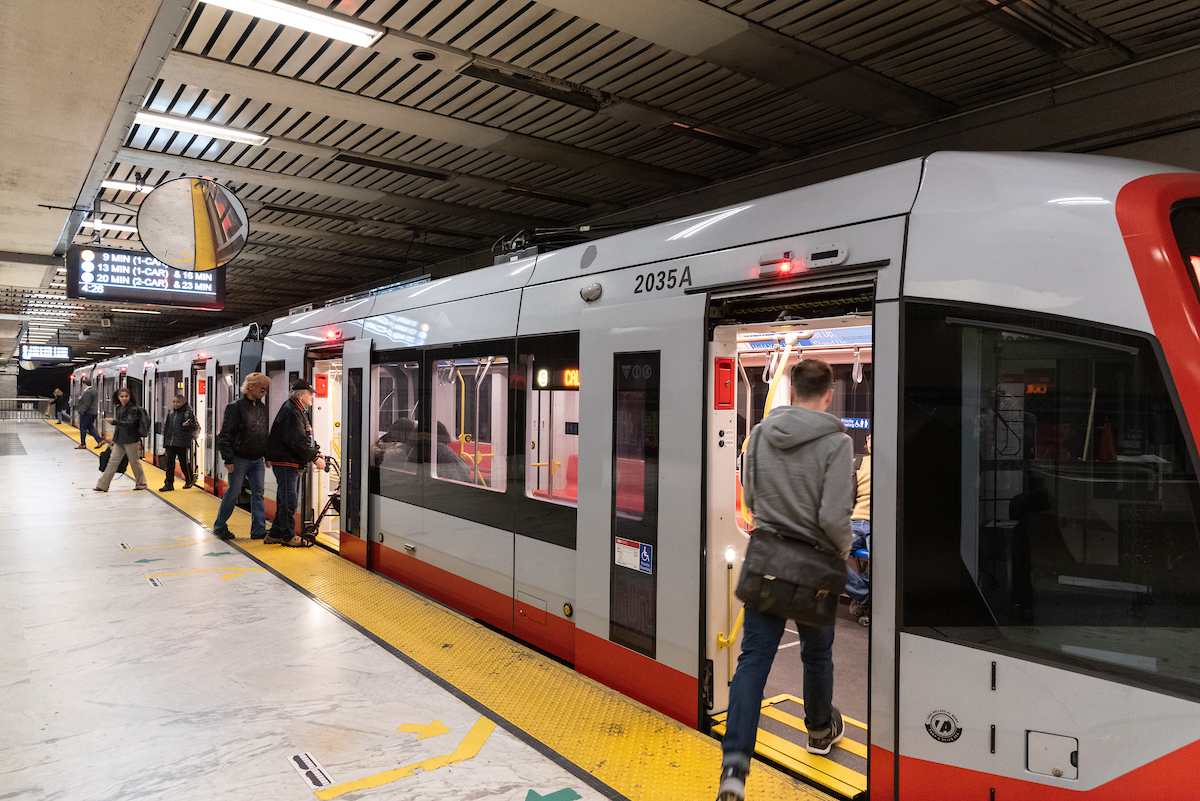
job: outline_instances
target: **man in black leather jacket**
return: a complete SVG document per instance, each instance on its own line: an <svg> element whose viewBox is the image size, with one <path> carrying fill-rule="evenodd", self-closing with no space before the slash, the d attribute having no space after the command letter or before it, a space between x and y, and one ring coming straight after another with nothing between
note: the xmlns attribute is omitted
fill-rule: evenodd
<svg viewBox="0 0 1200 801"><path fill-rule="evenodd" d="M291 383L289 398L280 408L270 430L267 455L275 475L277 488L276 513L271 531L265 540L267 544L280 543L292 547L300 547L305 543L294 531L294 515L299 502L301 478L310 463L323 470L326 462L314 440L307 412L314 400L314 391L307 381L298 379Z"/></svg>
<svg viewBox="0 0 1200 801"><path fill-rule="evenodd" d="M251 491L251 539L263 539L266 534L266 519L264 495L265 483L265 458L268 434L268 414L264 399L271 381L261 372L253 372L247 376L242 386L243 397L226 406L217 442L229 479L213 528L214 533L223 539L233 539L235 535L227 528L227 522L234 509L244 479L248 479Z"/></svg>

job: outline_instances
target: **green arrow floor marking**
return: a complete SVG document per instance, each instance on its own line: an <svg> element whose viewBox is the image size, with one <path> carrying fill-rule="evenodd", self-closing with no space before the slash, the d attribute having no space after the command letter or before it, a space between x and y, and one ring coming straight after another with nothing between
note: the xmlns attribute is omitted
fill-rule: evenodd
<svg viewBox="0 0 1200 801"><path fill-rule="evenodd" d="M545 795L541 795L533 790L529 790L527 795L525 801L574 801L581 798L576 792L568 788Z"/></svg>
<svg viewBox="0 0 1200 801"><path fill-rule="evenodd" d="M154 559L142 558L144 559L135 560L139 563L148 563L156 561L162 561L161 558Z"/></svg>

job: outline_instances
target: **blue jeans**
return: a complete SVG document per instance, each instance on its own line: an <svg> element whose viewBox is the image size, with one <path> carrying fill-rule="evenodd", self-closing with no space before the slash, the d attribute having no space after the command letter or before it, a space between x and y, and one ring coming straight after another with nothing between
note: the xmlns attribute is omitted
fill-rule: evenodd
<svg viewBox="0 0 1200 801"><path fill-rule="evenodd" d="M228 487L223 497L214 525L214 531L226 528L227 521L236 505L237 498L240 494L244 479L248 478L252 495L251 504L251 539L260 539L266 536L266 519L264 493L265 489L265 459L250 460L234 456L233 468L228 477Z"/></svg>
<svg viewBox="0 0 1200 801"><path fill-rule="evenodd" d="M847 572L848 573L845 593L854 601L863 604L868 602L870 590L870 579L869 570L860 574L848 565ZM852 520L852 529L854 537L851 548L851 552L862 549L870 550L871 525L869 520Z"/></svg>
<svg viewBox="0 0 1200 801"><path fill-rule="evenodd" d="M99 445L102 441L95 424L97 419L97 414L80 414L80 425L79 425L81 445L86 446L86 439L88 434L91 434Z"/></svg>
<svg viewBox="0 0 1200 801"><path fill-rule="evenodd" d="M301 469L288 467L273 466L273 471L277 482L276 505L276 513L273 521L272 536L277 538L290 539L294 534L294 515L299 503L300 491Z"/></svg>
<svg viewBox="0 0 1200 801"><path fill-rule="evenodd" d="M774 614L759 612L750 606L745 606L742 652L732 681L726 733L722 739L723 766L735 765L748 770L754 749L761 706L766 682L787 620ZM836 627L811 627L797 624L801 642L801 656L803 664L803 690L806 726L811 736L822 736L828 733L832 721L833 667L832 648Z"/></svg>

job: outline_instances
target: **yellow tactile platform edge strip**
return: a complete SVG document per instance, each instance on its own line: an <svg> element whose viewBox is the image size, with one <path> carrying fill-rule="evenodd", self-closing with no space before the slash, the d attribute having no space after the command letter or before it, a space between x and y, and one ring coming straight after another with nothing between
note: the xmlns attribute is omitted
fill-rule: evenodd
<svg viewBox="0 0 1200 801"><path fill-rule="evenodd" d="M229 543L254 558L480 705L632 801L704 801L716 796L721 755L716 741L650 709L451 610L318 547L297 549L248 541L250 515L239 508L228 524L239 540ZM758 762L748 778L747 795L750 801L773 799L831 799L826 794ZM204 525L212 525L220 500L199 489L161 494L163 500ZM143 462L151 488L164 471ZM77 441L77 427L46 421Z"/></svg>

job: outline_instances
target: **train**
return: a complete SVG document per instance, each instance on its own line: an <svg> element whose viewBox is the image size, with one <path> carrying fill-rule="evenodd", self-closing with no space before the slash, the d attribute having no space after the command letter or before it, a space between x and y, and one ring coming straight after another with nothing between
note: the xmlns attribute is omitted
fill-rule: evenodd
<svg viewBox="0 0 1200 801"><path fill-rule="evenodd" d="M939 152L552 251L503 257L490 267L298 309L262 330L246 325L74 371L97 380L105 403L119 385L139 389L155 420L146 453L153 454L171 394L188 396L204 427L195 447L205 489L220 495L229 489L213 445L223 408L251 369L269 375L271 413L284 401L289 379L304 376L317 390L312 417L318 443L342 462L339 515L321 522L319 544L571 664L577 671L690 726L706 729L725 708L737 651L720 643L734 628L733 585L749 535L737 492L740 446L762 414L769 378L805 358L824 358L835 367L835 404L861 455L870 434L873 459L870 663L836 667L869 675L868 782L871 798L1106 799L1178 794L1200 762L1200 509L1195 432L1200 418L1200 174L1156 164L1080 154ZM310 471L300 514L312 520L333 490L328 474Z"/></svg>

